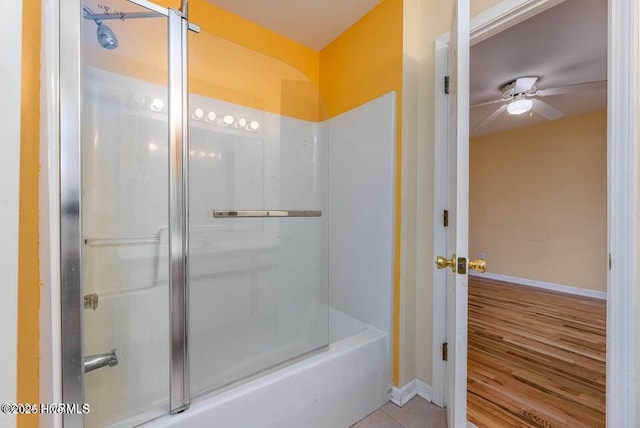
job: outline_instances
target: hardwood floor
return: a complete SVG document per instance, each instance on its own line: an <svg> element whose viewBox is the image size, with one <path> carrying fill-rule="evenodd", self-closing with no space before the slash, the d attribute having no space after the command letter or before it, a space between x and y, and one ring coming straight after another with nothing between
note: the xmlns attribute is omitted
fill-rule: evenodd
<svg viewBox="0 0 640 428"><path fill-rule="evenodd" d="M605 427L606 301L586 298L474 277L469 277L468 395L468 419L479 427Z"/></svg>

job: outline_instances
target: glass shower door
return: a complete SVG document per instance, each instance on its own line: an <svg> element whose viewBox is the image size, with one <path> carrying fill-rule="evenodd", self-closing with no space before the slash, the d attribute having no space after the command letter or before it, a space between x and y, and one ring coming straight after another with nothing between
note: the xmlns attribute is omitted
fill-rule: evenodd
<svg viewBox="0 0 640 428"><path fill-rule="evenodd" d="M83 293L85 297L83 335L83 347L85 359L84 390L85 401L91 405L91 412L85 416L86 427L100 427L115 424L132 426L169 412L169 312L167 235L168 215L168 128L167 17L124 0L85 0L83 10L82 47L82 104L81 145L82 193L81 200ZM88 366L86 361L93 359L95 364Z"/></svg>
<svg viewBox="0 0 640 428"><path fill-rule="evenodd" d="M87 0L83 3L81 66L80 158L69 142L63 150L81 171L80 180L70 172L61 182L70 183L69 210L63 203L62 222L71 232L63 238L62 265L68 264L74 281L63 281L63 357L72 374L65 378L92 408L84 418L86 426L134 426L188 406L189 396L223 387L328 345L328 268L326 211L327 147L316 123L323 118L316 87L297 69L209 34L189 35L191 99L186 118L174 101L179 97L180 53L184 52L186 23L178 13L150 6L145 8L125 0ZM190 339L188 350L185 331L175 334L188 310ZM81 336L79 347L66 347L65 336L78 332ZM77 313L79 299L66 290L67 285L84 298L84 307ZM81 247L68 258L63 249L81 241ZM178 288L185 294L188 279L189 305L176 297ZM188 187L176 192L177 182L189 176ZM182 126L181 120L189 126L188 149ZM191 390L188 386L187 362L190 366Z"/></svg>
<svg viewBox="0 0 640 428"><path fill-rule="evenodd" d="M287 64L214 36L203 27L201 34L189 34L189 81L190 87L189 152L189 308L191 392L195 395L226 386L328 345L328 277L326 212L327 148L318 132L318 89L300 72ZM287 110L306 113L306 117L291 117L283 113Z"/></svg>

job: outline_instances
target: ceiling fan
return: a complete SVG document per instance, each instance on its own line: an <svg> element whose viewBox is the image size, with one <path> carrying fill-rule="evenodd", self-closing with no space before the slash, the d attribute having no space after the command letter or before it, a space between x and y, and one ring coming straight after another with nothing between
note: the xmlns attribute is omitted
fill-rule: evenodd
<svg viewBox="0 0 640 428"><path fill-rule="evenodd" d="M506 111L508 113L512 115L517 115L533 111L549 120L555 120L565 115L563 113L538 98L555 95L590 91L606 89L607 81L605 80L557 87L544 89L539 89L536 85L539 77L521 77L506 84L501 88L502 94L502 98L478 104L471 106L471 109L493 104L505 103L497 109L489 116L474 127L479 128L492 121Z"/></svg>

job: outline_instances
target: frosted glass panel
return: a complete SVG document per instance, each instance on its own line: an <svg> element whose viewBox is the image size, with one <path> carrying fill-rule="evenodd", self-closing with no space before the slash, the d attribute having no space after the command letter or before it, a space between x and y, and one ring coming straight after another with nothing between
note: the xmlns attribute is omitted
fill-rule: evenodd
<svg viewBox="0 0 640 428"><path fill-rule="evenodd" d="M85 401L91 405L91 412L85 416L85 427L101 427L116 424L132 426L168 412L169 378L169 330L168 291L166 280L168 265L163 234L167 224L168 140L167 110L168 104L166 63L167 53L167 24L165 16L159 15L153 18L104 20L117 39L118 48L104 49L96 38L97 24L93 19L83 19L82 156L82 183L83 295L98 295L98 307L84 309L83 339L85 356L107 353L115 349L118 365L103 367L84 374ZM85 14L100 14L150 12L128 1L86 2Z"/></svg>
<svg viewBox="0 0 640 428"><path fill-rule="evenodd" d="M189 163L190 175L189 240L191 379L192 394L197 394L227 385L322 347L328 344L328 285L326 208L327 157L326 142L317 135L317 123L193 93L190 98L190 130ZM284 218L213 218L213 210L321 210L322 217ZM302 78L300 73L279 62L274 68L280 73L281 68ZM274 75L276 98L287 97L280 92L282 83ZM255 55L259 61L265 61L265 57L238 47L243 55ZM211 88L219 88L227 80L211 81ZM229 98L241 100L235 91ZM199 52L191 49L191 57ZM272 92L263 87L264 94Z"/></svg>

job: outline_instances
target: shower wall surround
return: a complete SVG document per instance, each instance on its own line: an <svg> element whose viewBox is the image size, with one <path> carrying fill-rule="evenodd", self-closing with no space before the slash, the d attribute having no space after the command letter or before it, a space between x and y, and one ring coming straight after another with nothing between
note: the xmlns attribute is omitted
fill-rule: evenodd
<svg viewBox="0 0 640 428"><path fill-rule="evenodd" d="M296 119L191 94L189 158L190 178L190 251L189 255L191 374L192 396L197 396L327 345L329 341L330 306L337 317L347 316L363 323L354 327L353 334L368 328L383 333L385 354L378 390L360 409L368 409L384 401L391 384L389 347L391 330L394 118L395 95L391 93L331 120L319 123ZM85 335L85 356L117 348L119 365L85 375L85 396L92 401L92 412L86 416L86 425L136 424L168 414L168 347L169 341L167 271L167 197L166 88L86 66L87 87L84 102L89 113L83 126L83 184L84 294L99 294L99 308L84 312L84 331L102 333ZM322 211L322 217L291 219L213 219L213 209L313 209ZM110 241L123 237L134 238L125 246Z"/></svg>
<svg viewBox="0 0 640 428"><path fill-rule="evenodd" d="M296 428L307 426L330 428L350 426L388 401L392 383L391 335L393 251L393 217L395 109L395 93L389 93L341 115L318 124L316 137L321 143L317 149L329 153L328 159L329 295L329 322L330 344L327 350L310 356L245 383L194 400L189 411L179 415L163 417L148 424L150 428L183 427L205 428L214 424L218 428L254 427L269 428ZM321 303L315 303L316 310L320 309ZM315 317L311 310L308 319ZM304 122L297 122L305 128Z"/></svg>
<svg viewBox="0 0 640 428"><path fill-rule="evenodd" d="M394 260L393 253L394 244L393 229L394 222L395 158L395 92L391 92L327 121L329 136L329 280L329 294L332 307L382 331L391 337L391 309Z"/></svg>

